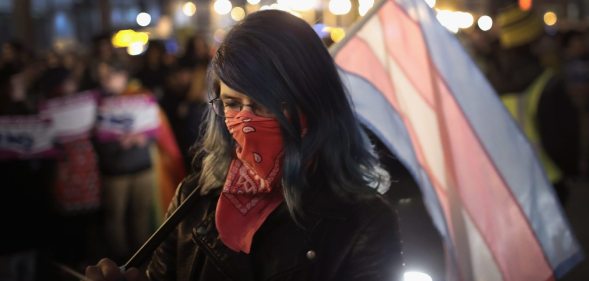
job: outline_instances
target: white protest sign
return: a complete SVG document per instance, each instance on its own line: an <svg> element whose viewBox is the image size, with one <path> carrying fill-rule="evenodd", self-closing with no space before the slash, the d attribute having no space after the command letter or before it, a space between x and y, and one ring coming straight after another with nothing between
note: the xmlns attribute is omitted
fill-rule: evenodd
<svg viewBox="0 0 589 281"><path fill-rule="evenodd" d="M85 92L71 96L55 98L48 100L41 105L41 114L52 121L52 128L57 138L64 139L74 139L89 135L95 124L97 109L96 95L91 92Z"/></svg>
<svg viewBox="0 0 589 281"><path fill-rule="evenodd" d="M50 126L51 122L38 116L2 116L0 119L0 159L13 159L37 157L41 157L50 155L54 153L53 143L54 137L53 131Z"/></svg>
<svg viewBox="0 0 589 281"><path fill-rule="evenodd" d="M102 99L99 104L96 131L98 139L105 141L119 139L121 136L129 134L146 134L150 135L155 134L160 125L159 110L155 98L147 95L135 95L131 96L123 96L107 97Z"/></svg>

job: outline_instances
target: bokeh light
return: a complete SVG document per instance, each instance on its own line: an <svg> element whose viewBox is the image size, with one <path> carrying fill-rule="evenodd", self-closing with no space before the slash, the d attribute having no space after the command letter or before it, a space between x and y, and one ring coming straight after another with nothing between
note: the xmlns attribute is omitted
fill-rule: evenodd
<svg viewBox="0 0 589 281"><path fill-rule="evenodd" d="M426 4L431 8L435 7L437 1L435 0L425 0Z"/></svg>
<svg viewBox="0 0 589 281"><path fill-rule="evenodd" d="M491 17L486 15L484 15L480 17L477 22L479 29L481 29L483 31L488 31L492 28L493 24L493 21Z"/></svg>
<svg viewBox="0 0 589 281"><path fill-rule="evenodd" d="M531 9L532 5L532 0L519 0L518 3L519 6L521 10L527 11Z"/></svg>
<svg viewBox="0 0 589 281"><path fill-rule="evenodd" d="M228 0L216 0L213 5L213 7L216 13L217 13L220 15L225 15L229 13L232 9L232 3Z"/></svg>
<svg viewBox="0 0 589 281"><path fill-rule="evenodd" d="M318 0L278 0L277 3L278 4L282 6L286 7L291 10L300 11L308 11L316 8L318 4Z"/></svg>
<svg viewBox="0 0 589 281"><path fill-rule="evenodd" d="M245 11L243 8L239 7L234 7L231 12L231 18L235 21L239 21L245 18Z"/></svg>
<svg viewBox="0 0 589 281"><path fill-rule="evenodd" d="M187 3L183 4L182 9L183 13L187 16L193 16L196 12L197 8L195 4L192 2L185 2Z"/></svg>
<svg viewBox="0 0 589 281"><path fill-rule="evenodd" d="M442 10L438 10L436 17L441 24L453 33L457 33L461 29L466 29L471 27L474 23L474 18L471 13L466 12L456 11Z"/></svg>
<svg viewBox="0 0 589 281"><path fill-rule="evenodd" d="M147 45L141 42L134 42L128 46L127 49L127 53L132 56L136 56L142 54L145 50Z"/></svg>
<svg viewBox="0 0 589 281"><path fill-rule="evenodd" d="M433 281L432 277L429 275L425 273L416 271L407 271L409 272L405 272L403 276L403 281Z"/></svg>
<svg viewBox="0 0 589 281"><path fill-rule="evenodd" d="M551 11L547 11L544 15L544 20L545 24L549 26L553 26L557 23L558 19L558 18L555 12Z"/></svg>
<svg viewBox="0 0 589 281"><path fill-rule="evenodd" d="M149 35L144 32L137 32L130 29L125 30L120 30L112 37L111 42L113 46L121 48L122 47L128 47L134 43L139 42L146 45L149 40Z"/></svg>
<svg viewBox="0 0 589 281"><path fill-rule="evenodd" d="M364 16L370 9L374 4L374 0L360 0L359 3L358 11L360 15L360 16Z"/></svg>
<svg viewBox="0 0 589 281"><path fill-rule="evenodd" d="M151 22L151 17L148 13L142 12L137 15L136 20L137 24L143 27L148 26Z"/></svg>
<svg viewBox="0 0 589 281"><path fill-rule="evenodd" d="M330 0L329 5L329 10L332 14L337 15L344 15L350 12L352 5L350 1L351 0Z"/></svg>

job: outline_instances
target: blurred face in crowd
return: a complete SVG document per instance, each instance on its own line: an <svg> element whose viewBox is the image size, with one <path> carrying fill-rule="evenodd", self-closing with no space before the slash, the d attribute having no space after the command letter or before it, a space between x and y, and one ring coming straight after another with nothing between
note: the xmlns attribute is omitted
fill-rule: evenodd
<svg viewBox="0 0 589 281"><path fill-rule="evenodd" d="M113 48L109 40L101 40L96 44L98 44L97 49L99 58L105 60L106 60L110 59L113 55Z"/></svg>
<svg viewBox="0 0 589 281"><path fill-rule="evenodd" d="M186 87L190 85L192 80L193 75L193 71L192 70L187 68L184 68L177 72L178 77L176 78L178 79L177 82L184 87Z"/></svg>
<svg viewBox="0 0 589 281"><path fill-rule="evenodd" d="M7 62L14 61L16 58L16 53L12 46L11 46L8 44L3 44L2 47L0 57L0 62Z"/></svg>
<svg viewBox="0 0 589 281"><path fill-rule="evenodd" d="M208 46L206 41L203 37L197 36L192 39L193 49L193 54L198 58L205 58L209 57L209 51Z"/></svg>
<svg viewBox="0 0 589 281"><path fill-rule="evenodd" d="M586 110L589 105L589 82L575 82L567 84L567 92L573 104L577 107Z"/></svg>
<svg viewBox="0 0 589 281"><path fill-rule="evenodd" d="M186 95L190 88L192 82L193 76L193 70L189 68L183 67L174 72L168 76L168 86L172 91L175 95L182 96Z"/></svg>
<svg viewBox="0 0 589 281"><path fill-rule="evenodd" d="M583 37L581 36L574 36L576 37L572 38L566 50L567 56L571 58L574 58L582 56L587 53L587 48L585 44L586 43Z"/></svg>
<svg viewBox="0 0 589 281"><path fill-rule="evenodd" d="M566 63L564 70L564 74L566 85L567 92L571 100L575 106L584 110L588 110L587 109L589 98L589 61L583 60L574 60Z"/></svg>
<svg viewBox="0 0 589 281"><path fill-rule="evenodd" d="M146 57L148 66L159 66L162 61L165 54L165 49L159 46L150 46L147 50L145 55Z"/></svg>
<svg viewBox="0 0 589 281"><path fill-rule="evenodd" d="M77 59L75 55L71 53L66 53L63 58L63 66L69 69L74 69L77 63L76 61Z"/></svg>
<svg viewBox="0 0 589 281"><path fill-rule="evenodd" d="M49 52L47 55L46 59L47 61L47 66L51 68L54 67L58 67L60 64L60 58L58 54L54 52Z"/></svg>
<svg viewBox="0 0 589 281"><path fill-rule="evenodd" d="M101 64L98 70L99 74L100 82L102 89L111 94L120 94L124 92L127 86L128 80L128 75L127 71L114 69L106 64Z"/></svg>
<svg viewBox="0 0 589 281"><path fill-rule="evenodd" d="M66 79L65 83L64 81L63 90L65 95L71 95L77 92L78 88L78 84L74 79L70 77L71 78Z"/></svg>

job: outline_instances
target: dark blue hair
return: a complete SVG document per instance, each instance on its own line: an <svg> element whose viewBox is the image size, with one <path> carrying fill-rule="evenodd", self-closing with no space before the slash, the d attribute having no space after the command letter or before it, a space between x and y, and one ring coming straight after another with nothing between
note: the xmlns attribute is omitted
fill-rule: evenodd
<svg viewBox="0 0 589 281"><path fill-rule="evenodd" d="M380 180L374 168L379 164L377 158L373 155L352 109L332 58L321 40L306 22L288 13L274 10L253 13L230 31L211 62L210 78L212 87L211 98L219 96L219 81L250 97L273 112L281 125L285 149L282 184L287 205L293 216L303 214L302 196L309 189L324 188L343 198L352 199L375 195L375 190L368 185ZM204 142L205 157L200 184L213 189L223 182L234 150L233 143L222 118L215 116L211 110L209 123ZM307 130L303 138L301 124L306 124Z"/></svg>

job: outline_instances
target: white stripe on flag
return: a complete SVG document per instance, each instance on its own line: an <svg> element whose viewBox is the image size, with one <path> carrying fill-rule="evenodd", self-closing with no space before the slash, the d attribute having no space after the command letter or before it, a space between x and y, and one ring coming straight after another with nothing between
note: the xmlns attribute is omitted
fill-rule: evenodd
<svg viewBox="0 0 589 281"><path fill-rule="evenodd" d="M399 110L405 117L406 126L410 126L412 131L416 134L413 140L414 144L418 150L418 156L424 157L425 163L421 163L433 173L434 180L442 184L442 188L446 189L447 185L447 173L444 164L443 148L441 142L436 114L408 80L402 71L393 60L389 61L391 77L394 81L395 89L401 89L395 92L400 106ZM421 156L419 152L423 152Z"/></svg>
<svg viewBox="0 0 589 281"><path fill-rule="evenodd" d="M474 225L468 214L463 209L463 216L468 236L470 247L470 255L472 259L471 266L472 264L475 280L496 281L502 281L504 280L500 271L496 263L493 258L489 248Z"/></svg>

